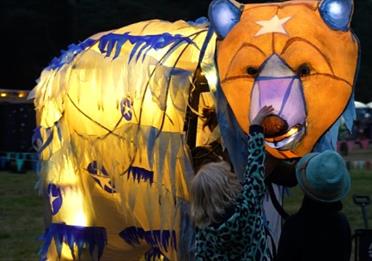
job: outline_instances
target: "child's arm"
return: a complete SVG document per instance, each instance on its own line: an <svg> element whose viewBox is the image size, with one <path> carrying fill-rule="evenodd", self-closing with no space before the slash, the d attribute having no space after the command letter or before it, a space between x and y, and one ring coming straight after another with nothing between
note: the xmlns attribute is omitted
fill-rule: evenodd
<svg viewBox="0 0 372 261"><path fill-rule="evenodd" d="M271 114L273 111L273 106L264 106L258 113L255 118L251 120L251 124L248 137L248 158L243 180L243 188L242 192L244 201L252 202L250 203L260 201L263 197L265 193L264 172L265 153L264 142L264 138L263 129L261 125L264 118ZM260 207L258 203L256 207Z"/></svg>
<svg viewBox="0 0 372 261"><path fill-rule="evenodd" d="M244 196L254 197L261 196L265 192L264 175L265 150L264 145L264 141L263 128L258 125L251 125L250 130L248 144L248 157L247 164L245 170L243 184L243 192Z"/></svg>

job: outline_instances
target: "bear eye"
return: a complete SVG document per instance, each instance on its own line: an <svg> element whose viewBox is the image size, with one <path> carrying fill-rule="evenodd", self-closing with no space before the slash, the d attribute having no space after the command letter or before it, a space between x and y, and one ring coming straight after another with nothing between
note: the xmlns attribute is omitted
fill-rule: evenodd
<svg viewBox="0 0 372 261"><path fill-rule="evenodd" d="M248 67L246 71L249 75L253 76L257 76L259 71L258 68L251 66L249 67Z"/></svg>
<svg viewBox="0 0 372 261"><path fill-rule="evenodd" d="M297 75L301 77L307 76L310 75L311 71L311 69L309 65L307 64L303 64L299 66L297 70Z"/></svg>

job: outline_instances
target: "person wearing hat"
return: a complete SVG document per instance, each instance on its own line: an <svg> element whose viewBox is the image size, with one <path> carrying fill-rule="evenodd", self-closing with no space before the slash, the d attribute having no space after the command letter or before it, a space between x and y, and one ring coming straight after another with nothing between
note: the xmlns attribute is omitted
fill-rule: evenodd
<svg viewBox="0 0 372 261"><path fill-rule="evenodd" d="M274 260L280 261L349 261L351 254L351 232L349 223L345 215L341 213L342 207L341 200L345 198L350 189L351 182L350 177L343 159L339 154L333 151L328 150L321 153L311 153L302 158L296 165L296 176L298 183L305 195L300 210L294 215L289 218L284 225L280 239L278 248L278 252Z"/></svg>

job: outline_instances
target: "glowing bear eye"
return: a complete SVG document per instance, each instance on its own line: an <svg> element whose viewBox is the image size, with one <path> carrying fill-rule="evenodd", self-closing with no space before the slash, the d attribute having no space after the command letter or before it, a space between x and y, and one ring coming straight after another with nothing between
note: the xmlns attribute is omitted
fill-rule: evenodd
<svg viewBox="0 0 372 261"><path fill-rule="evenodd" d="M251 67L248 67L246 71L249 75L253 76L257 76L259 71L258 68L250 66Z"/></svg>
<svg viewBox="0 0 372 261"><path fill-rule="evenodd" d="M348 31L349 29L351 18L353 11L353 0L322 0L319 9L321 16L328 26L335 30Z"/></svg>
<svg viewBox="0 0 372 261"><path fill-rule="evenodd" d="M310 75L311 71L311 69L309 65L307 64L303 64L299 66L297 70L297 75L301 77L307 76Z"/></svg>

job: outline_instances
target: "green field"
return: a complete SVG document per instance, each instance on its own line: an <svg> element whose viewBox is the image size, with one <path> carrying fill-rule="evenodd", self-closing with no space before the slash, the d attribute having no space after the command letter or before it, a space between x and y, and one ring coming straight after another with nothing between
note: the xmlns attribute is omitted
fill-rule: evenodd
<svg viewBox="0 0 372 261"><path fill-rule="evenodd" d="M32 172L24 174L19 174L4 172L0 172L1 181L0 186L0 260L38 260L38 249L40 245L38 238L43 233L43 212L42 201L35 190L34 187L36 179L36 175Z"/></svg>
<svg viewBox="0 0 372 261"><path fill-rule="evenodd" d="M40 243L37 238L42 234L43 228L43 212L42 201L34 189L34 185L36 180L36 175L31 172L24 174L17 174L5 172L0 172L1 181L0 188L0 260L38 260L37 254ZM344 211L348 217L353 229L362 228L363 226L360 209L353 204L351 196L354 193L372 195L372 172L367 172L359 171L357 172L352 172L352 191L349 195L344 204ZM302 199L302 192L297 188L291 190L291 195L285 202L285 207L289 213L294 213L298 208ZM369 210L369 222L372 227L372 206Z"/></svg>

